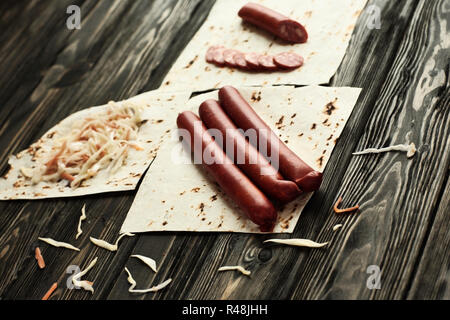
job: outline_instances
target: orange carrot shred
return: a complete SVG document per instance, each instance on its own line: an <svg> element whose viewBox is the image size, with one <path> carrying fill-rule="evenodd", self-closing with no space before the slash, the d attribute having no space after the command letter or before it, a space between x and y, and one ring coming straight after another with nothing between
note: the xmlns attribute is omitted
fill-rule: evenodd
<svg viewBox="0 0 450 320"><path fill-rule="evenodd" d="M71 182L75 180L75 177L66 172L64 172L61 174L61 178L67 180Z"/></svg>
<svg viewBox="0 0 450 320"><path fill-rule="evenodd" d="M357 205L353 207L344 209L340 209L338 208L340 204L341 204L343 200L342 197L339 197L339 198L335 205L334 204L334 209L335 213L345 213L357 211L359 209L359 205Z"/></svg>
<svg viewBox="0 0 450 320"><path fill-rule="evenodd" d="M45 262L41 253L41 251L39 247L36 247L35 250L35 257L37 261L38 265L40 269L44 269L45 267Z"/></svg>
<svg viewBox="0 0 450 320"><path fill-rule="evenodd" d="M137 151L141 151L145 150L143 148L139 146L134 144L130 144L130 148L131 147Z"/></svg>
<svg viewBox="0 0 450 320"><path fill-rule="evenodd" d="M57 171L58 161L59 157L63 154L66 148L66 141L64 141L61 147L61 148L55 156L45 164L47 168L46 173L47 174L51 174L56 172Z"/></svg>
<svg viewBox="0 0 450 320"><path fill-rule="evenodd" d="M42 299L43 300L48 300L53 293L57 288L58 284L56 283L54 283L44 296Z"/></svg>

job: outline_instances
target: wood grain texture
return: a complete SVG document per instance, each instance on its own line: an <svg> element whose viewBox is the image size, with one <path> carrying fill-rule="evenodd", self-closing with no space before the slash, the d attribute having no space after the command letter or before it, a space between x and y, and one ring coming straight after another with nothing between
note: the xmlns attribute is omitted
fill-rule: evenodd
<svg viewBox="0 0 450 320"><path fill-rule="evenodd" d="M90 236L114 242L136 192L132 192L59 200L0 202L0 299L40 299L54 281L61 284L52 299L354 299L448 298L448 228L449 108L449 61L448 26L450 5L448 0L395 1L371 0L381 11L381 29L369 29L366 24L373 18L369 9L363 12L352 38L346 57L330 85L363 87L362 95L326 169L323 185L307 206L292 237L332 242L328 248L316 250L263 245L268 236L233 234L152 233L124 239L117 254L95 247L88 241ZM61 119L82 108L128 97L158 87L169 69L206 17L214 2L197 0L39 1L7 1L0 4L0 41L0 169L6 170L7 156L26 147ZM407 140L414 141L420 150L412 161L399 153L352 158L351 152L367 147L402 143ZM97 256L99 263L85 278L94 282L95 294L65 288L67 266L86 266ZM153 286L169 278L174 280L168 288L156 294L141 295L129 294L124 266L129 268L141 289ZM82 11L82 30L70 31L65 27L65 10L68 4L79 4ZM336 216L330 208L341 194L344 198L344 206L360 203L362 211L355 215ZM36 240L39 235L73 243L82 249L80 253L53 248ZM381 290L368 290L366 269L371 264L381 266ZM153 273L138 260L129 258L132 253L153 257L158 263L158 273ZM217 269L225 265L242 265L253 272L250 278L234 272L217 273ZM76 242L75 237L80 210L86 202L88 219L83 224L84 235ZM38 269L32 251L38 244L48 265L44 271ZM343 229L334 233L331 228L338 223L345 224Z"/></svg>
<svg viewBox="0 0 450 320"><path fill-rule="evenodd" d="M434 53L440 49L447 30L441 28L440 21L446 17L445 1L419 2L402 40L391 68L372 108L372 112L356 148L360 150L370 146L379 146L414 141L419 147L419 154L411 162L404 155L394 154L352 158L341 181L332 203L341 195L346 199L346 204L359 203L361 207L361 214L343 219L345 227L334 239L327 256L314 261L322 267L314 270L312 261L307 261L299 281L300 285L293 294L293 298L319 298L329 299L356 298L360 299L403 298L412 278L415 263L426 235L426 229L434 213L449 165L448 110L445 106L448 93L446 68L448 56L441 57ZM382 290L368 290L366 286L367 275L366 268L370 265L379 265L382 272ZM335 222L337 217L331 217L318 237L324 237Z"/></svg>
<svg viewBox="0 0 450 320"><path fill-rule="evenodd" d="M414 276L414 280L411 288L408 292L408 299L441 299L450 300L450 286L449 282L450 278L450 246L450 220L447 218L450 211L450 181L447 177L447 184L444 192L442 196L442 200L437 211L436 216L433 222L433 227L429 236L421 259L417 261L418 271Z"/></svg>

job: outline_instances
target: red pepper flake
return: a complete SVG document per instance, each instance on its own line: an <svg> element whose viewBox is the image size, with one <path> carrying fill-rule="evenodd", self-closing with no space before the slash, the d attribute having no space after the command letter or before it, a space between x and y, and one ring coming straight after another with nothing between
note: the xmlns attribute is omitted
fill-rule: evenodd
<svg viewBox="0 0 450 320"><path fill-rule="evenodd" d="M353 212L359 210L359 205L357 205L353 207L344 209L340 209L338 208L340 204L341 204L343 200L342 197L339 197L339 198L335 205L334 204L334 209L335 213L344 213Z"/></svg>
<svg viewBox="0 0 450 320"><path fill-rule="evenodd" d="M48 300L50 297L54 292L57 288L58 284L56 283L54 283L44 296L42 299L43 300Z"/></svg>
<svg viewBox="0 0 450 320"><path fill-rule="evenodd" d="M35 257L37 261L38 265L40 269L44 269L45 267L45 262L41 253L41 251L39 247L36 247L35 250Z"/></svg>

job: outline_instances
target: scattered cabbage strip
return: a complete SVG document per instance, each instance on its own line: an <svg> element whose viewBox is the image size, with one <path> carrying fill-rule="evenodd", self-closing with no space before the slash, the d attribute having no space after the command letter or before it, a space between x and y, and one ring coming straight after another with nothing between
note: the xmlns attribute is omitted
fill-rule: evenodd
<svg viewBox="0 0 450 320"><path fill-rule="evenodd" d="M336 231L342 228L344 226L341 224L337 224L339 225L335 225L333 228L333 231Z"/></svg>
<svg viewBox="0 0 450 320"><path fill-rule="evenodd" d="M96 239L92 237L90 237L91 242L93 243L97 246L113 252L116 251L117 251L118 247L115 245L114 245L102 240Z"/></svg>
<svg viewBox="0 0 450 320"><path fill-rule="evenodd" d="M86 215L85 211L86 207L86 204L84 204L81 210L82 215L80 217L78 225L76 239L78 239L81 235L83 232L81 228L82 221L83 221L87 218Z"/></svg>
<svg viewBox="0 0 450 320"><path fill-rule="evenodd" d="M75 286L83 289L83 290L91 292L93 295L94 293L93 283L89 281L81 281L75 280L73 282Z"/></svg>
<svg viewBox="0 0 450 320"><path fill-rule="evenodd" d="M20 171L25 178L31 179L33 176L33 170L28 168L22 168L24 167L20 168Z"/></svg>
<svg viewBox="0 0 450 320"><path fill-rule="evenodd" d="M370 148L359 152L353 153L353 155L377 154L386 152L395 151L406 152L408 158L412 158L415 154L417 150L416 151L416 147L414 143L412 143L408 145L407 144L399 145L392 146L378 149L374 148Z"/></svg>
<svg viewBox="0 0 450 320"><path fill-rule="evenodd" d="M94 293L93 284L92 282L79 280L81 279L80 278L84 276L86 274L94 267L97 262L98 258L96 257L89 265L86 269L77 274L72 277L72 282L75 287L79 287L87 291L89 291L93 294Z"/></svg>
<svg viewBox="0 0 450 320"><path fill-rule="evenodd" d="M139 129L142 123L140 114L141 108L130 104L110 102L108 109L101 113L76 121L67 135L54 138L52 152L48 155L37 151L36 156L37 165L35 169L23 168L21 170L25 177L30 178L36 184L42 181L58 182L62 179L69 181L72 188L78 188L83 181L95 176L102 170L108 170L109 174L113 174L119 170L127 158L130 147L138 151L144 150L137 143Z"/></svg>
<svg viewBox="0 0 450 320"><path fill-rule="evenodd" d="M124 270L126 271L127 275L128 275L127 280L128 281L130 285L129 292L133 292L132 291L136 286L137 285L136 281L135 281L127 267L126 266Z"/></svg>
<svg viewBox="0 0 450 320"><path fill-rule="evenodd" d="M64 248L76 251L80 251L80 249L75 247L70 244L53 240L54 239L46 238L38 238L39 240L47 243L51 245L51 246Z"/></svg>
<svg viewBox="0 0 450 320"><path fill-rule="evenodd" d="M219 272L228 271L238 271L242 273L243 275L250 276L251 272L247 270L240 266L225 266L218 269Z"/></svg>
<svg viewBox="0 0 450 320"><path fill-rule="evenodd" d="M130 272L125 266L125 270L128 275L127 281L129 282L130 286L129 290L127 290L131 293L145 293L156 292L161 290L168 286L172 281L172 279L169 279L158 285L149 289L139 290L133 289L135 288L137 284Z"/></svg>
<svg viewBox="0 0 450 320"><path fill-rule="evenodd" d="M37 261L38 265L40 269L44 269L45 267L45 262L43 257L41 253L41 251L39 247L36 247L35 250L35 258Z"/></svg>
<svg viewBox="0 0 450 320"><path fill-rule="evenodd" d="M46 293L41 300L48 300L50 297L54 292L57 288L58 284L56 283L54 283Z"/></svg>
<svg viewBox="0 0 450 320"><path fill-rule="evenodd" d="M133 255L130 257L135 258L136 258L140 260L153 270L156 274L157 270L156 261L148 257L147 257L140 255Z"/></svg>
<svg viewBox="0 0 450 320"><path fill-rule="evenodd" d="M272 239L270 240L264 241L264 243L274 243L292 246L304 247L315 248L320 248L324 247L328 245L328 242L324 243L318 243L311 240L305 239Z"/></svg>
<svg viewBox="0 0 450 320"><path fill-rule="evenodd" d="M91 242L95 244L97 246L103 248L112 252L116 252L118 249L118 245L120 241L123 237L128 236L132 237L135 235L131 233L125 233L120 236L119 237L115 243L116 244L111 244L103 240L96 239L92 237L90 237Z"/></svg>

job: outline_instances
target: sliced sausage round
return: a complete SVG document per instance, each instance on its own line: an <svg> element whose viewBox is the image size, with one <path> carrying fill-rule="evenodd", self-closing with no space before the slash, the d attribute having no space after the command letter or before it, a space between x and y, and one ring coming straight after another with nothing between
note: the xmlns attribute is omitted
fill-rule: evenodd
<svg viewBox="0 0 450 320"><path fill-rule="evenodd" d="M223 53L224 61L226 66L233 68L236 67L236 63L234 59L234 57L239 51L232 49L226 49Z"/></svg>
<svg viewBox="0 0 450 320"><path fill-rule="evenodd" d="M256 70L260 70L261 68L258 61L259 59L260 54L256 53L246 53L245 55L245 59L249 68Z"/></svg>
<svg viewBox="0 0 450 320"><path fill-rule="evenodd" d="M285 53L281 53L274 56L274 63L281 68L288 69L295 69L300 67L303 65L304 61L303 57L295 53L291 52L283 52Z"/></svg>
<svg viewBox="0 0 450 320"><path fill-rule="evenodd" d="M269 55L260 55L258 59L258 62L261 67L266 70L271 71L275 71L279 69L279 67L274 63L274 59L273 56Z"/></svg>
<svg viewBox="0 0 450 320"><path fill-rule="evenodd" d="M224 58L223 54L226 49L223 47L221 47L214 50L213 55L213 63L220 67L223 67L225 64Z"/></svg>
<svg viewBox="0 0 450 320"><path fill-rule="evenodd" d="M234 61L237 67L243 70L248 70L249 68L249 67L245 58L245 54L241 52L239 52L234 55Z"/></svg>
<svg viewBox="0 0 450 320"><path fill-rule="evenodd" d="M221 49L225 47L222 46L212 46L207 50L206 57L205 56L206 60L209 63L214 63L215 52L217 49Z"/></svg>

